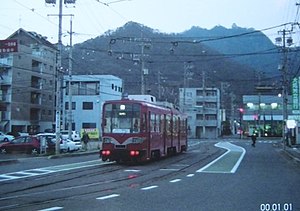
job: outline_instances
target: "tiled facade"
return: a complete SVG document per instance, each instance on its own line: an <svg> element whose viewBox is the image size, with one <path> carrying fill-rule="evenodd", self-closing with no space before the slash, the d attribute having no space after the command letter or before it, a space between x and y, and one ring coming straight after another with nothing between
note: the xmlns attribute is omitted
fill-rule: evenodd
<svg viewBox="0 0 300 211"><path fill-rule="evenodd" d="M28 32L22 29L18 30L7 39L16 39L18 42L18 52L1 54L0 57L0 100L0 118L1 116L0 130L6 132L23 132L34 133L42 131L48 128L52 128L54 118L55 90L56 48L43 37L35 32Z"/></svg>

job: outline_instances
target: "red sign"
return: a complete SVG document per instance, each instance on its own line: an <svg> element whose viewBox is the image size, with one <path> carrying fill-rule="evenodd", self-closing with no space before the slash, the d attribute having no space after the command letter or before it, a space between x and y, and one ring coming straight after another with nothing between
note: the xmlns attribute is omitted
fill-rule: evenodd
<svg viewBox="0 0 300 211"><path fill-rule="evenodd" d="M6 40L0 40L0 53L7 53L18 52L18 41L15 39L8 40L10 39Z"/></svg>

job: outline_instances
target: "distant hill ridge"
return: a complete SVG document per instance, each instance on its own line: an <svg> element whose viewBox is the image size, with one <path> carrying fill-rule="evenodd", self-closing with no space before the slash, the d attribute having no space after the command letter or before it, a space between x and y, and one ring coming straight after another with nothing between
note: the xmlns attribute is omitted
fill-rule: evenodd
<svg viewBox="0 0 300 211"><path fill-rule="evenodd" d="M175 33L169 34L160 32L138 23L129 22L113 31L111 30L100 36L75 45L73 52L75 74L113 74L124 79L124 90L130 94L140 94L141 88L141 65L143 60L146 71L145 80L146 91L156 96L160 100L168 100L175 103L178 98L178 89L184 85L184 73L186 73L187 87L201 87L204 80L206 86L220 88L225 102L229 96L236 95L236 101L241 101L241 94L250 94L255 93L255 87L258 83L259 77L262 83L271 83L279 86L280 80L277 67L280 57L275 45L262 33L250 28L242 28L235 25L230 29L221 26L217 26L209 30L198 27L194 27L181 33ZM263 77L272 78L272 81L264 80ZM257 74L261 72L265 72L261 77ZM187 66L191 68L184 71Z"/></svg>

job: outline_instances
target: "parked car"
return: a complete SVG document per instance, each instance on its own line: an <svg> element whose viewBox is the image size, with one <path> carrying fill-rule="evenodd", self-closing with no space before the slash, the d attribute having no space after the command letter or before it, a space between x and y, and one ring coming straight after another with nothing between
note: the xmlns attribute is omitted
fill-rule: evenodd
<svg viewBox="0 0 300 211"><path fill-rule="evenodd" d="M60 151L63 152L68 152L80 150L82 147L81 142L75 142L69 139L65 138L62 137L64 136L61 136L60 141ZM56 134L54 133L41 133L36 135L42 143L42 142L44 139L47 145L47 152L50 151L55 151L56 143Z"/></svg>
<svg viewBox="0 0 300 211"><path fill-rule="evenodd" d="M39 140L42 145L42 149L44 145L45 148L44 150L48 153L49 152L54 152L56 145L55 147L56 134L52 133L40 133L36 135L36 136Z"/></svg>
<svg viewBox="0 0 300 211"><path fill-rule="evenodd" d="M0 131L0 142L7 142L13 140L15 137L11 135L6 134Z"/></svg>
<svg viewBox="0 0 300 211"><path fill-rule="evenodd" d="M81 141L80 134L78 131L72 131L71 136L72 141L79 142ZM68 131L67 130L63 130L62 132L61 130L61 135L63 139L65 139L69 138L68 133Z"/></svg>
<svg viewBox="0 0 300 211"><path fill-rule="evenodd" d="M40 143L39 139L35 136L21 136L19 137L18 137L9 142L5 142L0 144L0 150L2 153L19 152L27 153L32 154L36 154L40 152Z"/></svg>
<svg viewBox="0 0 300 211"><path fill-rule="evenodd" d="M60 145L60 150L64 152L78 151L79 150L83 147L82 146L80 142L75 142L69 139L62 139Z"/></svg>

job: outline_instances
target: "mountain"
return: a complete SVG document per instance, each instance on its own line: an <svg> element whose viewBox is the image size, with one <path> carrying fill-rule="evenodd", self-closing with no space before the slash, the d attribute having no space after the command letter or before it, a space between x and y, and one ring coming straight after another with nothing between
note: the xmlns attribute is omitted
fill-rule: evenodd
<svg viewBox="0 0 300 211"><path fill-rule="evenodd" d="M228 29L221 26L217 26L209 30L198 27L193 27L189 30L182 33L181 36L186 37L195 37L203 41L201 42L211 48L218 50L221 54L227 55L234 61L236 61L241 64L247 65L253 68L258 72L263 72L270 75L276 74L277 68L280 62L280 56L278 53L278 48L273 44L271 40L267 37L260 31L255 30L251 28L243 28L239 27L235 24L233 24L232 28Z"/></svg>
<svg viewBox="0 0 300 211"><path fill-rule="evenodd" d="M114 31L109 31L102 35L74 46L73 53L74 62L73 67L74 74L112 74L124 79L124 91L130 94L140 94L141 90L142 66L144 67L144 82L146 91L161 100L166 100L177 103L178 97L178 89L184 87L184 74L186 78L186 86L191 87L216 87L220 89L224 108L228 108L233 95L237 104L241 104L242 94L255 94L255 86L261 82L266 83L279 84L278 72L276 72L279 58L278 50L264 34L253 29L242 28L235 26L231 29L227 29L221 26L217 26L210 30L194 27L184 32L176 34L166 34L134 22L129 22ZM67 61L64 62L67 67Z"/></svg>

